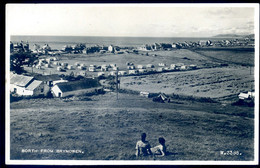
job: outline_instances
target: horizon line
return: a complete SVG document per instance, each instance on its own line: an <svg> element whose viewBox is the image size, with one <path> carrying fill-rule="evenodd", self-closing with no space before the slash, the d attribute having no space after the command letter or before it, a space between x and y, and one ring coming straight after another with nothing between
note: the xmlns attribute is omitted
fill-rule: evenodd
<svg viewBox="0 0 260 168"><path fill-rule="evenodd" d="M228 33L226 34L219 34L212 36L195 36L197 37L191 36L99 36L83 35L10 35L10 37L13 36L51 36L56 37L54 36L61 37L118 37L135 38L213 38L217 36L222 35L222 36L227 35L242 36L255 35L255 33L243 34L234 34Z"/></svg>

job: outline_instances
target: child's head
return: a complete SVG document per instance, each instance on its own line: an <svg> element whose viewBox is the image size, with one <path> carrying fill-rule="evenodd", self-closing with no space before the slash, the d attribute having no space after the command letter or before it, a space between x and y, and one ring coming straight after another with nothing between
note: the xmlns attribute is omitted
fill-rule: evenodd
<svg viewBox="0 0 260 168"><path fill-rule="evenodd" d="M141 136L141 140L144 141L145 141L146 137L146 133L142 133Z"/></svg>
<svg viewBox="0 0 260 168"><path fill-rule="evenodd" d="M161 137L158 139L160 144L163 145L165 145L165 139L162 137Z"/></svg>

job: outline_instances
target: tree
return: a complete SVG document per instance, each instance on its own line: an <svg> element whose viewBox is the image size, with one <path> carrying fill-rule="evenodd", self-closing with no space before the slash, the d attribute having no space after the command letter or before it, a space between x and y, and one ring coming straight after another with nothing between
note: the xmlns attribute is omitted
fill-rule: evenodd
<svg viewBox="0 0 260 168"><path fill-rule="evenodd" d="M15 73L20 74L24 72L24 70L22 66L25 65L32 65L36 59L31 53L24 52L20 52L18 53L14 53L10 55L10 71L14 71Z"/></svg>
<svg viewBox="0 0 260 168"><path fill-rule="evenodd" d="M86 45L82 43L79 43L78 45L77 43L74 49L74 50L79 51L84 50L86 47Z"/></svg>

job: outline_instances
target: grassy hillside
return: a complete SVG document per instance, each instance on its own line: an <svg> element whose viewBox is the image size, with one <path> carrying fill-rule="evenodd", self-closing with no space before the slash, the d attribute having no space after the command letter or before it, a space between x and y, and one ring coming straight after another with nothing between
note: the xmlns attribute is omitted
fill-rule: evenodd
<svg viewBox="0 0 260 168"><path fill-rule="evenodd" d="M104 95L93 96L91 101L83 101L64 99L39 99L23 100L11 103L11 159L63 159L96 160L135 160L135 144L139 139L141 132L147 132L147 139L153 147L158 144L157 140L160 135L166 139L166 144L170 155L160 158L145 157L140 159L153 160L246 160L253 160L254 142L253 143L254 131L254 123L253 108L232 106L228 105L224 106L217 103L203 103L184 101L177 103L156 103L149 99L133 95L119 94L119 99L117 102L115 93L108 93ZM67 150L80 150L85 153L56 153L56 149ZM222 155L221 151L239 151L239 155ZM34 149L39 151L35 153L22 153L22 149ZM46 153L40 152L41 149L49 149L55 151L52 153Z"/></svg>
<svg viewBox="0 0 260 168"><path fill-rule="evenodd" d="M243 50L243 48L236 49L232 49L228 50L226 49L220 50L222 49L215 49L208 48L204 49L201 49L195 50L195 53L200 54L200 55L210 59L217 62L234 64L246 66L254 66L255 56L254 57L254 52L252 49L248 51L247 49Z"/></svg>
<svg viewBox="0 0 260 168"><path fill-rule="evenodd" d="M250 69L246 67L239 66L229 66L229 67L202 69L191 71L175 72L156 74L140 76L132 76L119 78L121 79L121 88L130 89L140 91L145 91L153 93L158 93L160 92L168 94L173 94L187 95L201 97L205 97L216 98L228 96L233 95L237 95L241 92L246 92L252 88L254 88L254 80L253 69L250 76Z"/></svg>

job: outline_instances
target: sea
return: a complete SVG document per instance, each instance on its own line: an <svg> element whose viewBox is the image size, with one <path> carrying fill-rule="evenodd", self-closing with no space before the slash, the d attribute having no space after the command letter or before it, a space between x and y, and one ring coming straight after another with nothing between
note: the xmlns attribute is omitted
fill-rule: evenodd
<svg viewBox="0 0 260 168"><path fill-rule="evenodd" d="M41 46L47 44L53 49L61 50L65 45L74 45L79 43L83 43L87 46L100 45L100 46L105 45L103 46L115 45L121 47L136 47L140 46L144 44L165 43L188 42L197 42L200 40L211 40L213 41L218 40L222 40L225 38L216 38L210 37L206 38L204 37L200 38L196 37L197 38L189 37L136 37L112 37L90 36L24 36L12 35L10 38L11 42L16 43L22 41L28 42L29 44L30 49L33 49L33 44L37 44Z"/></svg>

